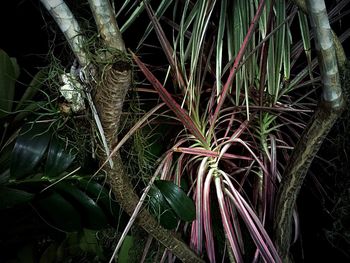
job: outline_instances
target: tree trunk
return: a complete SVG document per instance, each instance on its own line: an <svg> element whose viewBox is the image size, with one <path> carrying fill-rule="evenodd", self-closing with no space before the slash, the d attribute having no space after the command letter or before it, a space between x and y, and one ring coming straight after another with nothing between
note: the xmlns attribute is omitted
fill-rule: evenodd
<svg viewBox="0 0 350 263"><path fill-rule="evenodd" d="M275 242L283 262L293 262L289 254L292 232L292 221L293 211L302 185L310 165L318 151L324 139L337 119L341 114L344 108L344 100L342 94L337 63L345 63L346 59L343 58L344 53L340 44L336 41L337 37L332 32L329 23L324 1L316 0L308 0L307 6L303 0L299 0L295 1L304 12L308 11L311 22L315 32L315 45L318 52L318 56L323 86L322 97L314 115L302 135L294 150L283 175L280 186L278 191L275 216L274 229ZM340 64L340 68L345 69L344 65Z"/></svg>

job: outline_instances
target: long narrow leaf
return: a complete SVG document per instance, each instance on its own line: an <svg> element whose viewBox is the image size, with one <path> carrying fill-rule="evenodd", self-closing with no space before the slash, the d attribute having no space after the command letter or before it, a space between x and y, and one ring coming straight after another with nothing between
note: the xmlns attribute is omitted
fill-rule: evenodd
<svg viewBox="0 0 350 263"><path fill-rule="evenodd" d="M223 40L225 29L227 2L227 0L222 0L221 3L220 18L218 30L218 34L216 50L216 83L217 95L219 95L221 91L221 85L222 65L222 56Z"/></svg>
<svg viewBox="0 0 350 263"><path fill-rule="evenodd" d="M1 49L0 50L0 118L7 115L11 110L14 96L16 77L16 73L14 64L11 59L7 54L6 52Z"/></svg>
<svg viewBox="0 0 350 263"><path fill-rule="evenodd" d="M197 148L188 148L180 147L176 147L172 149L176 152L180 152L195 155L205 156L208 157L221 157L221 154L222 156L223 159L235 159L248 160L252 160L252 158L248 156L239 155L235 154L226 153L222 154L210 150L208 150Z"/></svg>
<svg viewBox="0 0 350 263"><path fill-rule="evenodd" d="M122 33L124 33L133 23L144 10L144 6L143 2L141 2L138 7L136 7L132 14L128 15L128 17L125 23L121 26L120 31ZM130 0L126 0L123 5L119 10L116 16L117 17L126 6ZM132 1L134 2L132 6L132 7L129 8L129 12L137 2L136 1ZM124 13L127 14L128 12Z"/></svg>
<svg viewBox="0 0 350 263"><path fill-rule="evenodd" d="M155 18L157 19L162 16L163 16L164 13L169 7L172 3L172 1L167 0L163 0L158 6L158 7L155 13ZM154 26L151 22L147 27L143 35L138 44L137 48L139 48L150 34L154 27ZM142 6L144 10L144 2L141 2L140 4L140 8Z"/></svg>
<svg viewBox="0 0 350 263"><path fill-rule="evenodd" d="M219 171L223 176L225 178L225 182L228 184L230 191L225 191L228 196L233 200L235 206L242 217L255 243L264 257L267 262L282 262L278 255L277 251L274 246L266 231L261 223L259 219L255 214L255 213L240 194L234 187L230 179L226 173L222 171Z"/></svg>
<svg viewBox="0 0 350 263"><path fill-rule="evenodd" d="M227 238L229 242L237 263L244 263L243 258L239 247L237 238L234 232L228 213L227 206L225 202L222 187L221 181L221 177L215 177L214 181L215 183L218 201L222 220L226 235Z"/></svg>
<svg viewBox="0 0 350 263"><path fill-rule="evenodd" d="M145 6L148 14L155 29L155 31L165 54L170 65L175 79L176 79L181 88L185 88L185 84L180 70L176 62L178 60L176 60L172 57L175 56L173 49L164 32L153 11L149 4L145 1Z"/></svg>
<svg viewBox="0 0 350 263"><path fill-rule="evenodd" d="M202 254L203 234L203 212L202 214L203 206L203 193L204 175L206 172L207 167L208 163L208 156L201 161L201 163L198 172L196 188L196 228L197 250L197 254L201 255Z"/></svg>
<svg viewBox="0 0 350 263"><path fill-rule="evenodd" d="M42 86L43 85L48 73L46 69L41 69L41 70L37 72L34 76L27 89L26 89L19 102L16 106L16 110L17 110L21 109L22 105L32 99Z"/></svg>
<svg viewBox="0 0 350 263"><path fill-rule="evenodd" d="M205 242L207 254L209 259L211 263L215 263L216 262L215 253L214 238L212 228L211 214L210 205L210 188L213 177L213 174L214 170L210 169L205 179L203 191L203 221L205 238L206 242Z"/></svg>
<svg viewBox="0 0 350 263"><path fill-rule="evenodd" d="M158 92L161 98L174 113L179 119L182 123L191 133L198 140L207 148L208 144L205 138L191 118L189 116L172 97L170 94L162 85L158 80L150 71L145 65L135 54L131 52L133 57L133 58L141 70L149 81L154 87Z"/></svg>
<svg viewBox="0 0 350 263"><path fill-rule="evenodd" d="M235 59L234 63L227 80L224 85L223 89L220 95L219 100L214 112L211 122L210 131L213 131L214 126L218 117L223 104L226 98L229 88L231 85L237 72L238 66L242 59L249 42L254 32L254 30L259 19L261 15L263 8L265 4L265 0L261 0L257 11L249 28L247 35L246 35L240 50Z"/></svg>

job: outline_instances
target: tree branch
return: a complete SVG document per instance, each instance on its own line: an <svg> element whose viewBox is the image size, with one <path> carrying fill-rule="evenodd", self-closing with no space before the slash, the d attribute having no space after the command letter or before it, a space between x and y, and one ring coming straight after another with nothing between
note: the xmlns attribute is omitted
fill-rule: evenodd
<svg viewBox="0 0 350 263"><path fill-rule="evenodd" d="M341 43L337 35L332 31L333 36L333 40L335 48L336 57L337 57L338 66L340 69L344 69L345 68L345 64L347 60L345 52ZM305 0L293 0L293 2L297 5L300 10L306 14L309 14Z"/></svg>
<svg viewBox="0 0 350 263"><path fill-rule="evenodd" d="M318 0L308 0L308 7L311 23L315 31L315 42L318 55L323 86L323 91L321 100L315 113L301 137L294 150L283 175L277 196L276 213L274 225L274 230L275 242L283 262L291 262L292 260L289 254L292 232L292 215L300 189L303 183L308 170L324 139L333 125L344 109L344 100L342 94L334 45L334 38L329 23L324 1Z"/></svg>
<svg viewBox="0 0 350 263"><path fill-rule="evenodd" d="M109 1L103 0L88 0L89 4L93 14L100 36L104 41L106 46L117 49L124 52L126 51L124 42L120 31L117 24L114 13L110 4Z"/></svg>
<svg viewBox="0 0 350 263"><path fill-rule="evenodd" d="M104 42L105 48L110 50L108 57L111 58L110 65L103 64L103 71L97 72L95 77L99 78L97 82L96 90L95 103L100 117L107 143L109 149L117 140L117 134L121 112L127 90L131 84L131 65L126 58L125 50L125 46L118 28L109 2L105 0L89 0L89 1L100 35ZM81 34L79 25L68 7L63 0L41 0L42 3L53 17L64 34L72 50L78 59L80 66L84 67L89 65L89 61L82 47L84 39ZM184 242L179 239L170 231L166 230L160 226L156 220L147 210L142 210L136 220L136 222L165 246L175 255L184 262L203 262ZM113 158L113 167L107 168L108 177L112 190L121 206L131 216L139 201L139 198L133 189L133 187L126 173L118 151ZM117 52L112 52L114 48Z"/></svg>
<svg viewBox="0 0 350 263"><path fill-rule="evenodd" d="M56 22L62 32L63 33L73 52L77 58L79 63L83 67L88 64L88 59L85 52L82 47L83 47L83 37L81 34L80 26L72 13L66 4L63 0L41 0L42 3Z"/></svg>

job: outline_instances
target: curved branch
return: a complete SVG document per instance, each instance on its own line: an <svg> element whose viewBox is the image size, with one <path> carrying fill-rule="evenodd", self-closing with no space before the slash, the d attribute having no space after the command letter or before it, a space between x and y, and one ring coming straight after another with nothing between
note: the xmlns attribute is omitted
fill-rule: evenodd
<svg viewBox="0 0 350 263"><path fill-rule="evenodd" d="M194 263L204 262L201 258L194 253L184 242L174 235L174 233L161 227L158 222L146 209L142 209L135 220L136 224L142 227L150 234L166 247L183 262ZM107 170L109 181L116 198L120 203L124 211L128 213L131 216L138 204L139 198L133 190L133 188L124 170L124 166L120 157L119 152L112 158L115 165L115 168Z"/></svg>
<svg viewBox="0 0 350 263"><path fill-rule="evenodd" d="M276 208L276 219L274 223L274 228L275 242L283 262L291 262L289 251L291 243L292 229L292 216L299 192L311 163L318 151L324 139L333 125L344 109L344 101L341 88L337 63L337 59L333 42L334 38L330 27L324 1L318 0L308 0L309 16L315 32L316 47L318 54L323 86L323 91L322 98L315 113L300 139L293 152L282 178L278 192Z"/></svg>
<svg viewBox="0 0 350 263"><path fill-rule="evenodd" d="M326 7L324 1L314 0L308 0L308 5L309 15L312 27L315 33L315 44L319 57L319 63L320 67L323 86L322 92L322 96L324 101L335 104L339 103L342 99L342 95L341 86L339 78L339 72L337 64L337 60L335 52L333 35L331 29L328 18L327 13Z"/></svg>
<svg viewBox="0 0 350 263"><path fill-rule="evenodd" d="M335 33L336 32L332 31L333 37L333 39L338 65L340 68L341 69L345 69L345 65L347 60L345 52L341 43L338 37ZM305 0L293 0L293 2L297 5L300 10L306 14L309 14Z"/></svg>
<svg viewBox="0 0 350 263"><path fill-rule="evenodd" d="M45 7L56 22L62 32L63 33L73 52L77 58L80 65L83 67L87 65L89 61L85 52L83 49L83 43L84 39L81 33L80 27L77 21L72 13L69 8L63 0L41 0L41 2Z"/></svg>
<svg viewBox="0 0 350 263"><path fill-rule="evenodd" d="M110 55L115 64L104 65L102 72L94 77L99 78L97 83L95 101L106 139L108 144L107 148L111 148L117 140L117 135L120 117L126 93L131 84L131 65L126 58L124 43L112 12L108 1L100 0L89 0L100 34L104 41L105 47L111 49ZM80 29L78 24L70 10L63 0L40 0L55 20L64 34L78 60L80 65L84 67L88 65L88 60L86 55L82 48L83 37L80 33ZM160 226L156 220L147 210L142 210L138 216L135 222L142 227L166 247L183 262L203 262L188 246L171 232ZM138 195L134 192L133 187L124 169L119 153L118 151L113 158L113 168L107 168L108 181L111 186L112 190L121 206L131 216L139 201ZM113 53L113 49L118 51Z"/></svg>
<svg viewBox="0 0 350 263"><path fill-rule="evenodd" d="M95 100L110 149L118 140L117 136L121 113L126 93L131 84L131 65L126 57L124 43L112 12L108 1L104 0L89 0L100 34L103 39L105 44L105 48L114 48L119 50L113 54L113 49L108 56L114 57L115 63L104 67L101 73L100 78L96 92ZM175 255L184 262L202 262L202 260L181 240L174 236L172 232L164 229L148 211L144 209L139 213L135 222L142 227L166 247ZM108 181L117 200L125 212L132 216L139 202L139 198L134 189L125 171L119 152L112 158L114 164L113 168L108 167L107 170Z"/></svg>

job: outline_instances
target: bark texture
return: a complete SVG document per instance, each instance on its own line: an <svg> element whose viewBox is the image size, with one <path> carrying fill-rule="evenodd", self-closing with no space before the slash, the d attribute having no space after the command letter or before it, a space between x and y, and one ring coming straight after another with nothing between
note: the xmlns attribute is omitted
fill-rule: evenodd
<svg viewBox="0 0 350 263"><path fill-rule="evenodd" d="M283 262L293 262L289 255L292 233L292 224L293 210L302 185L310 165L321 145L324 139L343 110L343 102L338 107L334 107L328 103L323 102L318 108L312 119L300 139L294 150L281 182L277 198L275 219L274 224L274 229L275 243L278 251Z"/></svg>
<svg viewBox="0 0 350 263"><path fill-rule="evenodd" d="M123 104L127 90L131 84L131 68L130 63L118 50L119 57L112 59L116 61L114 64L102 66L99 72L98 79L100 80L96 88L94 99L108 145L110 149L117 143L118 131ZM176 237L172 232L161 227L154 217L146 210L142 210L135 221L138 225L142 227L150 234L166 247L183 262L204 262L201 258L196 255L183 241ZM113 159L113 167L106 168L108 180L112 190L115 195L117 200L125 212L131 216L139 201L139 196L134 192L134 188L129 179L123 165L119 152L117 152ZM102 146L99 150L99 154L102 162L106 159ZM111 59L109 54L109 60Z"/></svg>
<svg viewBox="0 0 350 263"><path fill-rule="evenodd" d="M338 65L343 69L345 64L344 53L338 39L331 30L328 19L326 7L323 0L308 0L307 6L303 0L295 1L304 12L308 12L312 26L315 32L315 45L318 52L318 58L322 79L323 88L322 97L316 111L302 135L294 150L283 175L277 197L274 227L274 236L277 249L281 257L283 262L293 262L289 252L291 243L292 231L292 223L293 211L302 185L308 170L324 139L344 109L345 103L343 98L339 76Z"/></svg>

